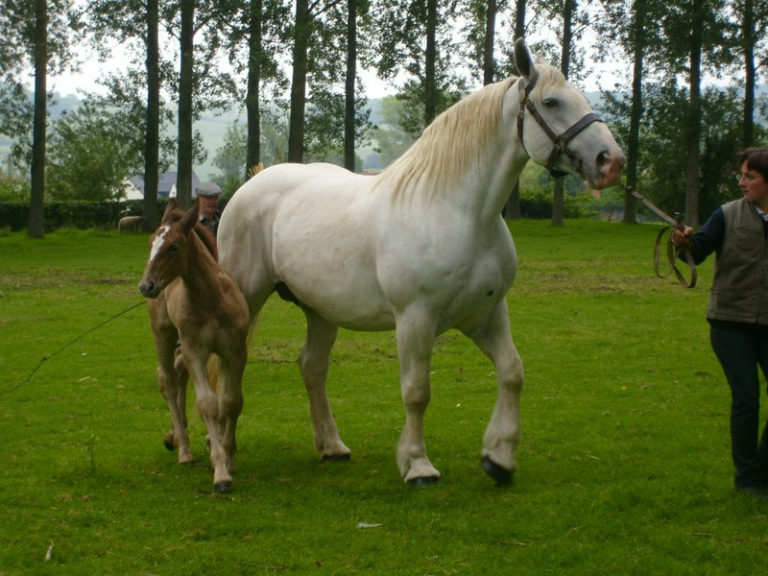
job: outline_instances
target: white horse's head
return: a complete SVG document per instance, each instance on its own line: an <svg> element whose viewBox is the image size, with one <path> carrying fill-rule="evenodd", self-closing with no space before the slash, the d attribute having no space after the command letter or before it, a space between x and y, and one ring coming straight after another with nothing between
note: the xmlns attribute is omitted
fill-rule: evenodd
<svg viewBox="0 0 768 576"><path fill-rule="evenodd" d="M520 102L517 124L518 136L528 156L554 173L571 173L580 175L593 188L599 189L617 184L625 159L624 155L607 127L593 111L582 93L567 82L559 70L542 62L534 64L523 40L519 38L515 44L515 61L522 78L518 81Z"/></svg>

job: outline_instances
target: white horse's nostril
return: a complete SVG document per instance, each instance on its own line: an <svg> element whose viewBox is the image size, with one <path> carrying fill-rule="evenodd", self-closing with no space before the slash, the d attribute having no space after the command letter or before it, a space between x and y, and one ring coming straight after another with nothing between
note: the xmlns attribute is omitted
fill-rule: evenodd
<svg viewBox="0 0 768 576"><path fill-rule="evenodd" d="M603 150L596 156L596 165L598 170L603 174L614 173L619 174L623 168L625 161L624 155L620 152L617 154L613 154L607 150Z"/></svg>

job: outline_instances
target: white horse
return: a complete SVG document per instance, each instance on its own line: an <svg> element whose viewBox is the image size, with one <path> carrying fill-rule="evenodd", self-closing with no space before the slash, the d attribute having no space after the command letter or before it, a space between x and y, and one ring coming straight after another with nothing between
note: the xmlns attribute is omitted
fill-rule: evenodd
<svg viewBox="0 0 768 576"><path fill-rule="evenodd" d="M522 76L484 87L437 117L413 146L379 176L362 176L328 164L276 164L253 177L238 190L223 212L218 235L220 262L232 274L246 298L253 321L272 292L297 302L307 317L307 337L298 361L308 393L316 448L323 459L348 459L350 451L340 438L326 395L326 375L338 327L366 331L395 330L406 419L396 454L403 480L417 484L436 482L441 475L428 459L423 434L423 418L430 399L430 360L436 336L454 327L468 336L495 365L499 395L483 440L482 466L499 485L509 483L516 467L515 450L519 440L519 411L524 368L511 336L505 296L515 277L517 261L513 240L499 213L529 157L554 171L579 173L596 189L617 183L625 157L606 126L592 112L584 96L565 81L560 71L543 63L534 64L523 42L517 41L514 54Z"/></svg>

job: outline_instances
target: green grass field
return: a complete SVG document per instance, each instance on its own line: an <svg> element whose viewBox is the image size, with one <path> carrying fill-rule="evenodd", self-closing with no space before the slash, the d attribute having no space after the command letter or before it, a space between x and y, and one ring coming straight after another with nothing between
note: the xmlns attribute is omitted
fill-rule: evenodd
<svg viewBox="0 0 768 576"><path fill-rule="evenodd" d="M520 259L519 276L508 297L515 340L526 367L519 468L513 487L497 488L480 468L481 441L496 395L493 368L463 335L453 331L439 337L432 365L433 393L425 431L430 458L443 475L440 483L422 490L402 484L393 455L403 420L393 333L361 334L341 331L332 362L328 391L342 437L353 452L350 463L318 463L313 447L306 395L294 361L303 342L303 315L275 297L266 308L251 348L244 384L245 406L238 433L238 470L231 495L213 495L202 426L190 401L191 437L198 461L181 467L161 443L169 422L168 410L156 387L154 352L146 309L142 305L69 344L75 338L141 300L136 287L148 252L146 235L61 231L34 241L19 233L0 237L0 574L143 575L279 574L558 574L763 574L768 540L768 503L733 492L728 429L729 392L710 347L704 315L712 263L700 268L700 287L686 291L672 279L655 279L650 260L657 227L577 220L556 229L541 220L511 223Z"/></svg>

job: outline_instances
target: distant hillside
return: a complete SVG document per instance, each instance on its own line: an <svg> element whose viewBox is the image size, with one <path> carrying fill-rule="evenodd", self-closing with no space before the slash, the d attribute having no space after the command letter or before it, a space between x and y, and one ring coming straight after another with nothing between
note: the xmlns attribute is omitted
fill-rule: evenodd
<svg viewBox="0 0 768 576"><path fill-rule="evenodd" d="M195 169L202 180L208 179L219 170L213 166L213 161L218 149L223 146L227 130L235 123L246 125L245 111L234 109L229 111L206 112L202 115L200 120L195 123L195 129L199 131L203 139L204 145L208 151L208 157L205 163ZM368 101L368 105L371 110L371 122L376 125L380 120L381 99L372 99ZM372 148L357 150L358 155L363 158L363 168L370 167L366 160L373 152Z"/></svg>
<svg viewBox="0 0 768 576"><path fill-rule="evenodd" d="M208 153L207 160L201 165L194 168L201 180L210 180L219 170L213 166L213 160L217 153L217 150L223 146L227 130L235 123L244 124L246 123L244 112L240 113L237 109L224 112L207 112L201 115L200 120L194 124L195 130L199 131L203 140L203 144Z"/></svg>
<svg viewBox="0 0 768 576"><path fill-rule="evenodd" d="M218 172L212 163L218 149L223 146L227 130L235 123L246 124L244 111L236 107L226 111L211 111L204 113L194 127L201 135L208 154L206 161L202 164L195 167L195 171L201 180L208 180ZM80 106L82 100L74 95L67 95L63 96L57 93L49 110L51 117L55 119L61 116L64 112L73 110ZM371 146L357 151L363 159L363 169L378 165L376 155ZM371 121L374 125L380 122L381 99L371 99L368 104L371 109ZM0 135L0 163L4 164L11 144L11 140ZM593 107L599 107L603 96L598 92L589 92L585 94ZM768 99L768 85L760 85L757 90L757 99ZM768 119L756 109L756 118L758 122L767 123Z"/></svg>
<svg viewBox="0 0 768 576"><path fill-rule="evenodd" d="M203 144L208 153L206 161L200 165L194 167L195 171L201 180L208 180L219 171L212 163L218 151L224 144L227 130L236 123L245 125L246 121L244 111L235 107L226 111L209 111L202 114L200 120L194 124L194 129L199 131L203 140ZM72 95L63 96L56 94L55 103L50 109L51 118L57 119L64 113L80 106L82 100ZM379 120L380 99L373 99L368 102L371 109L371 118L374 123ZM0 155L6 153L2 148L10 146L10 140L0 140ZM361 156L366 157L366 151L362 151ZM171 130L175 130L174 126Z"/></svg>

